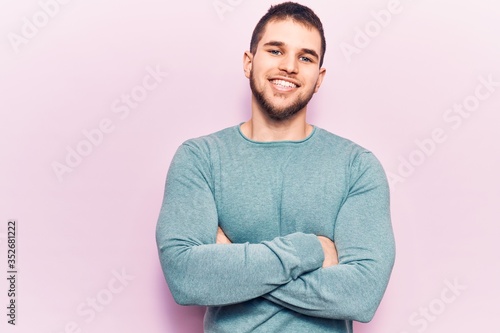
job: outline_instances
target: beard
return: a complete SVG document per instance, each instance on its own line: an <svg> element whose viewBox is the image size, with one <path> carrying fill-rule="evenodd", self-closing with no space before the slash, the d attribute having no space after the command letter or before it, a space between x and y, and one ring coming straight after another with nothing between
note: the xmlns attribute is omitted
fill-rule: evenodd
<svg viewBox="0 0 500 333"><path fill-rule="evenodd" d="M265 97L263 90L259 90L256 86L255 78L253 74L253 69L250 72L250 85L252 93L256 100L259 105L266 115L273 120L278 121L283 121L291 119L308 104L314 94L313 90L305 96L299 95L293 103L287 106L279 107L273 104L272 101ZM274 96L279 97L280 94L276 93L275 92Z"/></svg>

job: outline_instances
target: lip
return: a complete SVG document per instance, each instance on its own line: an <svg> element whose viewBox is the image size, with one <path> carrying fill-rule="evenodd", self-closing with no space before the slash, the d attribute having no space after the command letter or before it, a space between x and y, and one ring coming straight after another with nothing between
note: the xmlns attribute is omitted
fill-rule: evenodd
<svg viewBox="0 0 500 333"><path fill-rule="evenodd" d="M272 83L272 81L277 80L281 80L292 83L293 84L297 86L298 89L301 86L299 82L297 80L291 79L287 77L275 76L277 77L272 77L268 80Z"/></svg>
<svg viewBox="0 0 500 333"><path fill-rule="evenodd" d="M295 90L300 87L300 84L295 80L285 77L273 77L268 80L273 88L274 89L280 92L290 92ZM297 87L285 87L274 84L275 83L271 82L275 80L282 80L293 84Z"/></svg>

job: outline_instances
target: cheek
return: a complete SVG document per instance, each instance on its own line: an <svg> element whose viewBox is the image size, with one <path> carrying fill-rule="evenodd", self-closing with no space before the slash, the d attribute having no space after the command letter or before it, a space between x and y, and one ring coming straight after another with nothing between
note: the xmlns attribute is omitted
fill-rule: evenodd
<svg viewBox="0 0 500 333"><path fill-rule="evenodd" d="M316 89L316 86L318 82L319 76L320 75L316 73L312 73L310 76L310 80L309 78L308 83L310 85L312 89Z"/></svg>
<svg viewBox="0 0 500 333"><path fill-rule="evenodd" d="M255 84L259 87L264 87L267 81L265 73L261 70L257 68L254 68L253 73L253 77Z"/></svg>

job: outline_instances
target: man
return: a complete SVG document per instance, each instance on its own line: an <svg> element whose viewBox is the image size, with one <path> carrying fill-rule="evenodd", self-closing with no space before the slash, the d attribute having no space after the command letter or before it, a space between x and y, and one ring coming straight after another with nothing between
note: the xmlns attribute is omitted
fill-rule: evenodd
<svg viewBox="0 0 500 333"><path fill-rule="evenodd" d="M244 53L243 67L252 91L252 117L246 122L204 137L188 140L180 146L173 159L169 170L156 234L162 268L173 297L179 304L208 306L204 322L205 332L316 332L352 332L352 320L366 322L372 318L386 288L394 261L394 242L390 219L388 186L384 172L376 158L366 149L306 122L307 103L320 87L326 72L322 66L326 45L321 22L310 9L298 4L288 2L272 7L256 26L251 41L250 51Z"/></svg>

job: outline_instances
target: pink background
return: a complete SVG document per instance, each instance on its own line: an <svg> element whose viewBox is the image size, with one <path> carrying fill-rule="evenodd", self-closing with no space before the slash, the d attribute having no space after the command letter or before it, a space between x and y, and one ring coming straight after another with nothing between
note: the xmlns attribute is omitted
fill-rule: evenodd
<svg viewBox="0 0 500 333"><path fill-rule="evenodd" d="M0 156L0 237L2 272L6 271L6 232L8 219L18 219L18 270L17 326L6 325L7 281L0 278L1 330L9 332L159 332L202 333L202 309L175 305L160 270L154 236L167 168L178 145L186 139L207 134L249 119L250 92L241 67L242 53L247 49L253 27L273 1L220 0L231 8L219 16L212 1L72 1L47 8L53 17L43 14L40 3L56 3L48 0L0 2ZM499 136L500 86L478 89L490 95L474 105L476 88L481 85L480 76L500 83L500 6L496 0L456 1L402 0L388 23L378 31L374 13L387 9L391 1L302 1L313 8L324 22L328 46L325 62L327 77L310 108L309 122L350 139L375 152L389 175L401 177L392 187L392 214L397 243L397 262L385 297L372 323L356 325L358 333L471 332L493 332L498 325L500 287L498 240L500 235ZM69 150L79 146L87 154L73 170L57 177L52 163L64 163ZM83 131L96 129L103 120L112 128L101 137L95 133L95 145L85 147ZM342 52L340 45L360 46L359 29L371 28L369 42L349 57ZM12 35L22 36L25 18L42 26L16 48ZM475 109L465 118L446 118L451 107L466 102ZM132 93L140 100L126 116L120 96ZM148 78L148 69L169 73L156 84ZM97 298L101 309L90 316L88 302ZM124 271L129 278L121 287L113 275ZM430 144L434 129L441 131L439 142ZM141 89L144 78L154 90ZM420 149L416 141L427 144Z"/></svg>

